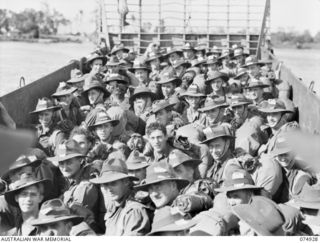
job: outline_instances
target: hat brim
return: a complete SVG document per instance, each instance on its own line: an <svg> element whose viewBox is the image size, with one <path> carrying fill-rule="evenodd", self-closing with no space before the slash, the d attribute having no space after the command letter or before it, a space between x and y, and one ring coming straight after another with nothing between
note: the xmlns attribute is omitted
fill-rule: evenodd
<svg viewBox="0 0 320 243"><path fill-rule="evenodd" d="M233 77L233 79L238 79L244 75L248 73L245 71L246 72L242 72Z"/></svg>
<svg viewBox="0 0 320 243"><path fill-rule="evenodd" d="M191 93L187 91L187 92L184 93L179 96L182 97L189 97L187 96L194 97L198 97L202 98L206 97L206 95L201 93Z"/></svg>
<svg viewBox="0 0 320 243"><path fill-rule="evenodd" d="M150 165L146 163L137 163L135 164L127 163L127 166L128 170L137 170L141 169L146 168Z"/></svg>
<svg viewBox="0 0 320 243"><path fill-rule="evenodd" d="M187 186L190 182L187 180L175 178L169 178L165 179L159 179L152 181L144 183L146 184L135 186L134 188L138 190L144 191L148 191L149 186L160 182L167 181L175 181L177 183L178 187L179 191L180 190Z"/></svg>
<svg viewBox="0 0 320 243"><path fill-rule="evenodd" d="M72 78L67 81L66 82L66 83L71 84L77 83L84 82L85 78L83 75L82 77L78 77Z"/></svg>
<svg viewBox="0 0 320 243"><path fill-rule="evenodd" d="M98 57L90 58L86 61L87 62L85 63L90 65L94 60L101 59L103 63L103 67L105 65L108 59L107 57L101 56L96 56Z"/></svg>
<svg viewBox="0 0 320 243"><path fill-rule="evenodd" d="M91 128L93 128L100 125L104 124L111 123L111 124L114 128L116 126L121 122L118 120L106 120L108 121L103 121L95 123L94 124L89 126Z"/></svg>
<svg viewBox="0 0 320 243"><path fill-rule="evenodd" d="M140 92L132 95L129 99L130 103L132 103L136 98L137 97L142 95L146 95L150 96L152 101L154 101L157 97L158 96L154 93L150 91L151 92L147 91L142 91L144 92Z"/></svg>
<svg viewBox="0 0 320 243"><path fill-rule="evenodd" d="M74 87L73 87L71 88L70 89L66 91L62 91L56 92L50 96L54 97L58 97L68 95L73 93L78 89Z"/></svg>
<svg viewBox="0 0 320 243"><path fill-rule="evenodd" d="M270 86L266 84L262 84L261 85L247 86L243 88L245 89L247 89L258 88L256 87L261 88L266 88Z"/></svg>
<svg viewBox="0 0 320 243"><path fill-rule="evenodd" d="M229 79L230 78L226 75L222 75L224 76L220 76L218 77L212 78L205 80L205 84L209 84L213 81L220 78L225 82L227 82Z"/></svg>
<svg viewBox="0 0 320 243"><path fill-rule="evenodd" d="M207 139L199 143L201 144L205 144L209 142L218 138L227 138L232 139L236 137L229 135L218 135L220 136L216 136L212 138Z"/></svg>
<svg viewBox="0 0 320 243"><path fill-rule="evenodd" d="M242 54L233 55L232 59L234 59L240 56L244 56L247 57L250 55L247 53L240 53Z"/></svg>
<svg viewBox="0 0 320 243"><path fill-rule="evenodd" d="M93 89L97 89L103 92L105 96L106 97L110 96L110 94L105 88L98 86L93 86L89 87L85 87L82 93L81 94L81 95L86 96L88 91Z"/></svg>
<svg viewBox="0 0 320 243"><path fill-rule="evenodd" d="M159 59L161 63L161 60L163 56L161 55L155 55L157 56L150 57L146 60L144 61L147 63L148 63L154 60Z"/></svg>
<svg viewBox="0 0 320 243"><path fill-rule="evenodd" d="M115 173L107 173L107 174L97 178L91 179L90 182L92 182L94 184L103 184L108 183L119 180L127 178L133 180L140 180L137 177L131 176L127 174L118 172L113 172Z"/></svg>
<svg viewBox="0 0 320 243"><path fill-rule="evenodd" d="M244 185L241 187L237 187L231 186L218 188L214 189L217 192L228 192L242 190L260 190L264 187L261 187L253 185Z"/></svg>
<svg viewBox="0 0 320 243"><path fill-rule="evenodd" d="M134 70L144 70L148 72L151 72L151 69L146 67L131 67L133 68L129 68L128 70L133 73L136 71Z"/></svg>
<svg viewBox="0 0 320 243"><path fill-rule="evenodd" d="M79 216L73 215L69 215L71 216L53 217L45 217L36 219L31 222L31 225L35 226L39 226L53 223L61 221L69 220L74 224L72 225L77 225L83 222L84 218Z"/></svg>
<svg viewBox="0 0 320 243"><path fill-rule="evenodd" d="M246 68L253 65L263 66L265 64L263 64L259 62L250 62L252 63L245 64L240 67L242 68Z"/></svg>
<svg viewBox="0 0 320 243"><path fill-rule="evenodd" d="M256 218L257 218L260 216L252 210L249 204L241 204L233 207L232 206L232 210L239 219L242 220L248 224L258 235L263 236L272 236L274 235L257 222Z"/></svg>
<svg viewBox="0 0 320 243"><path fill-rule="evenodd" d="M74 153L61 157L63 156L55 156L50 158L50 161L55 162L57 162L57 164L62 161L65 161L70 159L80 157L78 158L84 157L82 158L86 157L85 155L78 153Z"/></svg>
<svg viewBox="0 0 320 243"><path fill-rule="evenodd" d="M266 109L260 108L262 109L258 109L259 112L269 114L282 112L280 113L292 113L294 112L289 110L283 109Z"/></svg>
<svg viewBox="0 0 320 243"><path fill-rule="evenodd" d="M113 55L117 52L121 50L127 52L128 54L130 50L128 48L124 47L120 48L118 48L112 51L110 54Z"/></svg>
<svg viewBox="0 0 320 243"><path fill-rule="evenodd" d="M275 149L270 152L270 156L273 157L283 154L289 153L293 151L289 148L282 148L280 149Z"/></svg>
<svg viewBox="0 0 320 243"><path fill-rule="evenodd" d="M176 224L173 223L157 229L152 230L151 232L146 235L149 236L153 235L157 233L166 232L172 232L186 230L196 225L197 223L197 221L193 220L184 220L186 221L190 221L183 224L180 222Z"/></svg>
<svg viewBox="0 0 320 243"><path fill-rule="evenodd" d="M317 202L311 202L305 201L299 198L295 198L292 200L292 204L301 208L305 208L310 209L320 210L320 200Z"/></svg>
<svg viewBox="0 0 320 243"><path fill-rule="evenodd" d="M182 164L183 165L189 165L195 167L196 167L202 163L202 161L197 159L189 159L191 160L186 160L178 164L172 166L173 168L177 168L176 167Z"/></svg>
<svg viewBox="0 0 320 243"><path fill-rule="evenodd" d="M161 85L164 84L172 82L172 83L176 83L176 86L180 86L182 82L183 81L179 78L171 78L173 79L164 80L160 81L162 80L156 82L156 83Z"/></svg>
<svg viewBox="0 0 320 243"><path fill-rule="evenodd" d="M23 189L28 187L40 184L43 184L45 189L43 191L44 197L45 199L46 195L50 190L50 188L52 185L51 181L47 179L42 179L44 180L38 180L31 182L27 183L16 189L7 191L4 195L5 198L7 202L11 205L16 206L14 207L19 207L19 205L16 201L14 196L18 194L16 193Z"/></svg>
<svg viewBox="0 0 320 243"><path fill-rule="evenodd" d="M174 104L169 104L163 107L160 107L156 109L151 111L152 114L154 114L164 109L172 108L176 105Z"/></svg>
<svg viewBox="0 0 320 243"><path fill-rule="evenodd" d="M165 54L163 54L164 59L165 58L174 53L178 53L178 55L183 55L183 51L179 50L175 50L171 51Z"/></svg>
<svg viewBox="0 0 320 243"><path fill-rule="evenodd" d="M213 110L219 108L226 108L230 105L226 104L219 104L221 105L209 106L198 109L200 112L205 112Z"/></svg>
<svg viewBox="0 0 320 243"><path fill-rule="evenodd" d="M37 110L35 110L29 113L30 114L37 114L44 111L56 111L61 109L63 107L57 106L54 106L50 107Z"/></svg>
<svg viewBox="0 0 320 243"><path fill-rule="evenodd" d="M253 103L248 101L246 102L241 102L234 104L230 104L231 109L233 107L235 107L244 105L248 105Z"/></svg>

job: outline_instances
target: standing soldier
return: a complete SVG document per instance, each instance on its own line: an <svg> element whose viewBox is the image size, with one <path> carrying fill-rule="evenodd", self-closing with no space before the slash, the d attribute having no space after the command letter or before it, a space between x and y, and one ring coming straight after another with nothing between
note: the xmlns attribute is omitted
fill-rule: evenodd
<svg viewBox="0 0 320 243"><path fill-rule="evenodd" d="M133 181L139 179L128 174L128 170L124 161L117 158L113 158L105 161L99 177L91 180L92 183L100 185L100 188L105 201L106 212L105 217L105 224L106 228L105 235L121 236L122 235L129 236L129 235L133 236L146 235L150 230L150 223L146 209L142 204L134 200L133 189Z"/></svg>
<svg viewBox="0 0 320 243"><path fill-rule="evenodd" d="M247 86L244 87L247 98L251 100L254 104L254 105L258 106L264 99L265 101L264 92L264 88L269 87L268 85L264 84L259 80L253 78L252 77L247 85Z"/></svg>
<svg viewBox="0 0 320 243"><path fill-rule="evenodd" d="M188 61L188 62L192 62L191 61L196 59L196 50L194 48L191 44L192 43L186 43L182 48L184 59Z"/></svg>

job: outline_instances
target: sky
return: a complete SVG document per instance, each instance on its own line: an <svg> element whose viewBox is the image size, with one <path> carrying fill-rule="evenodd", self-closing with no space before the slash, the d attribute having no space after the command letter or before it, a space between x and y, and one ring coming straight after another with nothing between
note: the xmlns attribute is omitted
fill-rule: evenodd
<svg viewBox="0 0 320 243"><path fill-rule="evenodd" d="M280 28L284 28L287 30L294 30L298 31L309 30L313 35L320 31L320 0L271 0L271 32L277 31ZM86 32L93 32L95 24L93 12L96 6L96 1L99 0L0 0L0 8L6 8L15 11L21 11L27 8L33 8L37 10L41 9L44 1L46 1L53 8L64 14L64 16L73 21L81 9L83 12L83 27Z"/></svg>

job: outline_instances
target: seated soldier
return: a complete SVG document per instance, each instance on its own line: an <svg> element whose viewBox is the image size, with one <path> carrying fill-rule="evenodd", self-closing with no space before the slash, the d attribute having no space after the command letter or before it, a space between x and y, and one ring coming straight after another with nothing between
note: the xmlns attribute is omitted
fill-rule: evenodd
<svg viewBox="0 0 320 243"><path fill-rule="evenodd" d="M161 57L162 57L160 53L156 52L151 52L145 62L147 62L145 63L151 67L151 71L149 75L149 78L153 81L159 81L160 79L159 75L160 73L160 69Z"/></svg>
<svg viewBox="0 0 320 243"><path fill-rule="evenodd" d="M152 104L156 97L156 94L152 92L149 88L141 86L135 88L133 95L130 98L130 103L132 104L135 115L139 117L145 122L151 114Z"/></svg>
<svg viewBox="0 0 320 243"><path fill-rule="evenodd" d="M87 104L86 106L82 106L81 109L84 113L84 115L86 115L92 110L97 107L105 108L104 107L104 103L106 99L110 96L110 94L105 88L102 84L102 80L94 76L89 76L85 79L85 83L83 89L82 96L85 97Z"/></svg>
<svg viewBox="0 0 320 243"><path fill-rule="evenodd" d="M251 55L252 56L248 56L245 60L245 64L241 67L243 68L247 68L248 69L248 73L250 76L250 78L259 79L261 75L260 68L260 67L264 65L260 62L259 63L256 57Z"/></svg>
<svg viewBox="0 0 320 243"><path fill-rule="evenodd" d="M194 48L196 52L195 54L196 58L196 59L201 60L206 58L206 46L202 45L203 44L199 44Z"/></svg>
<svg viewBox="0 0 320 243"><path fill-rule="evenodd" d="M115 106L119 106L126 110L130 109L129 108L129 101L127 97L126 98L126 94L128 90L129 81L127 77L117 74L113 74L108 77L108 78L103 80L106 85L106 87L107 91L111 94L109 98L105 101L106 105L106 107Z"/></svg>
<svg viewBox="0 0 320 243"><path fill-rule="evenodd" d="M50 180L38 180L32 176L25 174L19 178L20 179L14 182L9 185L9 190L4 195L7 202L11 205L18 208L21 214L19 216L16 220L17 224L14 228L5 233L5 235L16 236L25 236L36 235L36 229L30 222L35 219L37 219L39 214L39 210L41 203L44 199L44 193L48 194L52 185Z"/></svg>
<svg viewBox="0 0 320 243"><path fill-rule="evenodd" d="M261 103L258 109L259 112L266 116L267 124L271 131L271 136L268 141L266 145L261 146L259 150L259 154L264 153L270 153L274 149L277 138L282 134L289 131L296 130L299 126L296 121L288 122L287 114L294 112L286 108L285 104L282 100L278 99L270 99Z"/></svg>
<svg viewBox="0 0 320 243"><path fill-rule="evenodd" d="M222 63L222 67L221 67L224 73L225 72L229 78L235 76L236 72L236 67L234 63L232 62L231 58L233 55L233 53L228 49L223 49L221 54L218 58L221 62Z"/></svg>
<svg viewBox="0 0 320 243"><path fill-rule="evenodd" d="M189 181L189 185L181 191L179 196L175 200L173 204L178 207L180 211L194 215L202 211L207 210L212 207L212 201L214 197L214 188L217 187L217 183L211 180L201 179L198 167L202 161L191 157L177 149L173 149L169 155L169 164L172 166L177 177L181 179L185 179Z"/></svg>
<svg viewBox="0 0 320 243"><path fill-rule="evenodd" d="M188 61L181 59L182 60L178 60L173 66L175 72L177 77L181 78L185 72L191 65Z"/></svg>
<svg viewBox="0 0 320 243"><path fill-rule="evenodd" d="M211 50L209 49L206 53L206 55L209 59L209 57L218 58L220 57L222 52L217 46L213 46Z"/></svg>
<svg viewBox="0 0 320 243"><path fill-rule="evenodd" d="M185 179L181 179L177 178L172 167L167 162L161 161L163 162L154 163L150 165L147 169L146 179L139 185L135 187L135 189L149 192L149 196L152 201L157 209L163 208L163 207L172 205L174 201L179 195L180 190L186 187L189 183L189 181Z"/></svg>
<svg viewBox="0 0 320 243"><path fill-rule="evenodd" d="M65 187L65 191L62 198L64 203L70 208L77 212L80 216L84 217L86 223L96 232L102 232L98 225L99 220L98 215L98 210L99 194L98 190L94 185L90 183L84 168L85 164L84 156L81 152L79 144L73 140L69 140L64 144L62 144L57 148L56 155L57 156L52 158L53 163L57 164L66 181Z"/></svg>
<svg viewBox="0 0 320 243"><path fill-rule="evenodd" d="M166 127L167 133L169 137L173 136L173 134L174 130L184 125L185 123L182 119L182 117L176 112L172 110L175 104L170 102L166 100L158 100L154 102L153 101L151 115L147 121L147 126L154 122L157 122L161 124Z"/></svg>
<svg viewBox="0 0 320 243"><path fill-rule="evenodd" d="M169 154L173 148L167 143L168 138L166 128L160 123L152 123L146 128L146 132L148 143L146 146L144 153L147 157L148 155L149 163L156 163L164 161L167 162ZM150 151L145 151L148 150Z"/></svg>
<svg viewBox="0 0 320 243"><path fill-rule="evenodd" d="M278 205L271 200L265 197L259 196L254 196L249 204L242 204L232 207L232 210L239 219L239 227L241 235L252 236L279 236L284 235L284 231L282 227L285 222L284 216L281 211Z"/></svg>
<svg viewBox="0 0 320 243"><path fill-rule="evenodd" d="M38 142L40 149L44 150L48 156L53 156L55 148L65 140L65 135L63 131L59 128L57 122L55 118L55 111L56 111L62 108L58 106L54 106L52 102L47 98L42 98L44 99L39 99L35 110L29 113L37 116L40 124L36 126L37 130Z"/></svg>
<svg viewBox="0 0 320 243"><path fill-rule="evenodd" d="M71 139L75 141L79 144L80 148L82 154L87 156L89 152L92 148L95 143L95 139L92 133L87 129L83 127L75 127L71 132L69 139ZM89 158L88 156L88 162L92 162L92 159L94 158Z"/></svg>
<svg viewBox="0 0 320 243"><path fill-rule="evenodd" d="M169 62L170 65L174 65L176 62L182 58L183 54L182 50L173 48L174 47L170 47L168 49L167 47L166 54L163 55L164 60L166 58L168 58Z"/></svg>
<svg viewBox="0 0 320 243"><path fill-rule="evenodd" d="M250 106L251 102L245 98L245 96L241 94L236 94L231 96L230 105L234 113L234 117L230 123L235 131L236 131L235 148L240 149L253 156L256 156L259 149L261 145L265 143L267 139L266 135L261 131L261 127L264 121L261 116L254 115L251 111Z"/></svg>
<svg viewBox="0 0 320 243"><path fill-rule="evenodd" d="M191 43L185 43L185 45L181 48L183 52L183 56L186 61L190 62L195 59L196 59L196 51L194 47L193 47Z"/></svg>
<svg viewBox="0 0 320 243"><path fill-rule="evenodd" d="M93 131L96 137L96 141L93 147L88 153L87 156L93 160L96 159L104 160L107 159L108 156L113 150L112 146L114 142L114 137L112 136L112 132L114 128L118 123L119 125L119 120L112 120L108 115L106 112L101 110L102 111L97 112L95 122L89 126L89 129Z"/></svg>
<svg viewBox="0 0 320 243"><path fill-rule="evenodd" d="M192 123L200 120L202 115L199 111L199 108L201 108L203 102L205 97L206 97L204 94L199 91L199 87L195 84L191 84L188 88L188 90L180 95L180 97L185 99L188 104L188 108L184 111L183 115L183 119L188 123Z"/></svg>
<svg viewBox="0 0 320 243"><path fill-rule="evenodd" d="M90 180L92 183L100 185L101 192L104 198L106 211L105 218L105 224L106 228L105 235L119 236L123 235L128 236L135 236L144 235L150 231L150 226L151 226L145 206L133 199L133 181L139 179L128 174L128 170L124 161L117 158L112 158L105 161L99 177Z"/></svg>
<svg viewBox="0 0 320 243"><path fill-rule="evenodd" d="M245 58L250 55L244 51L244 47L243 46L235 45L235 47L233 47L234 54L233 55L232 59L235 60L236 65L237 69L241 67L245 64Z"/></svg>
<svg viewBox="0 0 320 243"><path fill-rule="evenodd" d="M39 212L39 217L31 222L33 226L37 228L37 235L42 236L55 236L86 235L96 235L89 228L83 227L81 231L76 234L72 233L73 228L80 226L84 218L74 214L71 214L70 209L59 199L53 199L45 202L42 205Z"/></svg>
<svg viewBox="0 0 320 243"><path fill-rule="evenodd" d="M79 69L72 69L70 73L70 79L65 82L72 87L76 88L77 90L73 93L77 103L81 106L85 105L85 101L81 94L83 90L84 81L88 74L84 75L82 73Z"/></svg>
<svg viewBox="0 0 320 243"><path fill-rule="evenodd" d="M123 43L121 43L119 44L114 46L109 54L114 55L120 60L126 57L130 50L129 49L125 47Z"/></svg>
<svg viewBox="0 0 320 243"><path fill-rule="evenodd" d="M269 85L264 84L259 80L251 78L248 83L248 85L244 87L245 93L248 99L252 101L254 105L258 106L261 102L265 100L264 92L264 88L269 87Z"/></svg>
<svg viewBox="0 0 320 243"><path fill-rule="evenodd" d="M216 125L225 122L226 118L226 108L230 106L226 103L224 98L220 97L215 98L207 97L206 99L203 107L199 109L199 111L204 113L205 115L202 120L199 121L199 124L201 127L203 129L207 127Z"/></svg>
<svg viewBox="0 0 320 243"><path fill-rule="evenodd" d="M246 68L238 68L237 73L237 75L232 78L235 80L239 80L241 86L241 90L245 91L244 92L244 95L246 95L245 90L243 90L245 86L246 87L247 86L250 79L250 77L248 73Z"/></svg>
<svg viewBox="0 0 320 243"><path fill-rule="evenodd" d="M182 213L176 208L167 206L165 206L155 212L154 220L153 220L151 232L147 235L150 236L184 236L188 235L189 231L189 229L195 225L196 221L192 220L189 216Z"/></svg>
<svg viewBox="0 0 320 243"><path fill-rule="evenodd" d="M219 71L220 61L219 59L215 58L214 59L211 55L210 59L208 56L207 62L204 64L207 66L208 72L210 72Z"/></svg>
<svg viewBox="0 0 320 243"><path fill-rule="evenodd" d="M226 100L227 100L228 92L226 85L229 79L228 75L225 73L218 71L209 71L207 75L207 80L206 78L205 84L210 86L211 90L212 93L208 94L211 96L217 96L222 97Z"/></svg>
<svg viewBox="0 0 320 243"><path fill-rule="evenodd" d="M55 93L51 95L51 96L57 100L58 106L59 104L62 108L62 109L58 111L60 118L60 120L67 120L71 121L73 126L80 125L83 119L82 115L79 110L80 106L80 105L75 98L74 93L77 89L78 88L73 88L70 86L65 82L60 82L58 87Z"/></svg>
<svg viewBox="0 0 320 243"><path fill-rule="evenodd" d="M146 60L141 57L139 57L134 60L134 62L133 67L130 69L128 70L134 73L139 82L138 86L143 86L148 87L150 82L149 75L151 71L149 67L147 65L145 61Z"/></svg>
<svg viewBox="0 0 320 243"><path fill-rule="evenodd" d="M234 160L233 151L234 136L229 125L225 123L214 127L209 127L203 130L207 139L201 142L203 144L207 144L209 148L211 154L214 160L213 166L208 170L206 178L214 179L217 183L221 184L225 177L225 168L229 160Z"/></svg>
<svg viewBox="0 0 320 243"><path fill-rule="evenodd" d="M107 60L107 57L99 55L98 53L93 53L87 60L86 65L87 63L87 66L90 70L90 75L93 76L100 76L101 74L102 68L105 64Z"/></svg>

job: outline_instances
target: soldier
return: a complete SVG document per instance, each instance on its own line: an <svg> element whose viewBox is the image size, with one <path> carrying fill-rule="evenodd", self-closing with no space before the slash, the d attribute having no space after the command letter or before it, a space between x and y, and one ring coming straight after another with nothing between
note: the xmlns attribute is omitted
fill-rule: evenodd
<svg viewBox="0 0 320 243"><path fill-rule="evenodd" d="M85 163L84 156L81 152L79 144L73 140L69 140L64 144L60 145L57 149L57 156L52 158L53 162L58 164L60 170L66 180L66 186L65 191L62 198L64 202L68 207L73 209L81 216L83 216L87 224L96 232L102 232L98 225L99 219L98 211L99 195L98 189L92 184L89 181L88 175L85 172Z"/></svg>
<svg viewBox="0 0 320 243"><path fill-rule="evenodd" d="M123 60L121 59L125 58L126 54L129 53L129 49L125 47L122 43L119 44L114 46L111 51L110 53L111 55L115 55L119 60Z"/></svg>
<svg viewBox="0 0 320 243"><path fill-rule="evenodd" d="M146 209L141 203L137 202L133 199L133 181L139 179L128 174L128 170L124 160L113 158L105 161L99 177L91 180L92 183L100 185L100 188L105 201L106 212L105 217L105 222L106 230L105 235L122 236L120 235L133 236L144 235L150 231L150 223Z"/></svg>
<svg viewBox="0 0 320 243"><path fill-rule="evenodd" d="M177 76L173 70L172 71L164 72L161 73L160 77L160 81L156 82L161 86L162 93L164 97L164 99L168 99L173 96L177 96L176 88L180 86L182 82L182 80Z"/></svg>
<svg viewBox="0 0 320 243"><path fill-rule="evenodd" d="M206 47L204 46L199 45L194 48L195 50L195 54L196 58L200 60L205 59L206 59Z"/></svg>
<svg viewBox="0 0 320 243"><path fill-rule="evenodd" d="M170 206L166 206L156 211L153 222L151 232L147 235L156 236L184 236L188 235L189 229L194 226L196 222L186 215L182 213L178 210L176 208L168 207Z"/></svg>
<svg viewBox="0 0 320 243"><path fill-rule="evenodd" d="M134 60L133 67L130 69L128 70L134 73L136 78L138 79L139 83L138 85L148 87L150 82L149 76L151 72L151 70L147 65L145 61L147 60L145 60L140 57Z"/></svg>
<svg viewBox="0 0 320 243"><path fill-rule="evenodd" d="M232 59L234 59L236 63L236 67L238 68L242 67L245 63L245 58L250 55L244 52L244 47L240 46L237 46L237 44L234 50L234 54Z"/></svg>
<svg viewBox="0 0 320 243"><path fill-rule="evenodd" d="M138 152L139 151L133 150L126 161L126 163L128 170L128 174L135 177L139 179L139 180L133 182L137 185L139 185L146 177L146 169L149 165L147 162L147 158Z"/></svg>
<svg viewBox="0 0 320 243"><path fill-rule="evenodd" d="M79 225L83 221L83 217L73 214L71 214L70 209L59 199L53 199L47 201L43 203L40 209L38 218L32 221L32 225L37 228L37 235L44 236L67 236L71 235L72 227Z"/></svg>
<svg viewBox="0 0 320 243"><path fill-rule="evenodd" d="M263 236L276 236L285 235L282 227L285 222L284 220L284 216L281 211L277 204L276 204L271 200L267 198L260 196L254 196L249 204L242 204L232 207L233 212L235 213L240 220L239 224L240 226L240 234L248 236L258 235Z"/></svg>
<svg viewBox="0 0 320 243"><path fill-rule="evenodd" d="M254 105L258 106L264 99L265 101L264 92L263 88L269 87L268 85L264 84L260 81L256 79L252 79L252 77L249 81L248 85L244 87L247 98L251 100L254 104Z"/></svg>
<svg viewBox="0 0 320 243"><path fill-rule="evenodd" d="M194 159L176 148L170 152L169 157L169 164L172 166L177 177L181 179L185 179L189 181L189 185L180 192L180 196L177 197L174 202L174 205L178 207L180 211L194 215L202 211L207 210L212 207L212 200L214 197L214 192L213 190L217 183L213 181L202 179L200 177L200 173L197 167L203 162L200 160Z"/></svg>
<svg viewBox="0 0 320 243"><path fill-rule="evenodd" d="M119 106L123 108L124 110L128 110L129 108L129 101L127 97L126 98L126 94L128 90L129 82L128 78L122 75L116 74L112 74L114 75L110 75L107 79L104 79L104 83L106 84L106 88L109 93L111 94L109 98L105 101L107 107L112 106Z"/></svg>
<svg viewBox="0 0 320 243"><path fill-rule="evenodd" d="M185 72L191 65L190 63L182 59L175 62L175 64L173 66L175 72L178 77L181 78Z"/></svg>
<svg viewBox="0 0 320 243"><path fill-rule="evenodd" d="M196 59L196 51L192 45L191 43L187 43L180 49L183 51L183 55L184 59L188 61L189 62L190 62L195 59Z"/></svg>
<svg viewBox="0 0 320 243"><path fill-rule="evenodd" d="M214 56L209 56L211 57L208 57L207 62L205 64L207 67L208 72L219 71L220 62L219 59L212 57Z"/></svg>
<svg viewBox="0 0 320 243"><path fill-rule="evenodd" d="M29 113L38 116L39 122L40 124L36 126L37 131L38 141L40 148L45 151L48 156L53 156L55 148L65 140L65 135L62 130L58 127L57 123L54 118L55 111L56 111L62 108L59 106L54 106L52 102L47 98L39 99L35 110Z"/></svg>
<svg viewBox="0 0 320 243"><path fill-rule="evenodd" d="M165 127L160 123L155 122L157 123L152 123L146 127L146 133L151 150L149 158L149 162L152 163L158 163L163 161L166 162L168 161L168 157L173 148L167 143L168 138L167 135L167 131Z"/></svg>
<svg viewBox="0 0 320 243"><path fill-rule="evenodd" d="M241 67L243 68L247 68L248 70L248 74L249 74L251 78L259 79L261 75L260 72L260 68L263 64L259 62L258 61L255 56L251 56L253 55L249 56L245 59L245 64Z"/></svg>
<svg viewBox="0 0 320 243"><path fill-rule="evenodd" d="M215 96L224 97L226 101L227 99L227 95L228 91L226 88L226 83L228 82L229 78L225 73L218 71L214 71L212 72L208 72L206 81L205 82L206 85L210 85L212 91L211 96Z"/></svg>
<svg viewBox="0 0 320 243"><path fill-rule="evenodd" d="M156 94L152 92L149 88L141 86L140 86L136 88L135 89L133 94L130 98L130 103L132 104L135 115L139 117L145 122L149 117L151 115L152 103L156 98Z"/></svg>
<svg viewBox="0 0 320 243"><path fill-rule="evenodd" d="M163 58L168 58L169 62L170 65L174 65L176 62L182 58L183 54L182 50L173 48L174 47L169 47L168 49L167 47L166 54L163 55Z"/></svg>
<svg viewBox="0 0 320 243"><path fill-rule="evenodd" d="M30 224L30 220L31 221L38 218L39 210L41 202L44 200L46 194L50 193L51 184L50 180L38 180L32 176L25 174L19 178L21 179L14 182L9 185L9 190L4 195L7 202L11 205L20 209L21 214L16 220L16 226L12 229L5 233L5 235L16 236L28 236L36 234L36 228Z"/></svg>
<svg viewBox="0 0 320 243"><path fill-rule="evenodd" d="M172 167L167 162L163 161L162 162L154 163L150 165L147 169L147 173L145 181L140 185L135 187L137 190L148 191L151 199L157 209L163 208L163 207L172 205L172 204L179 194L179 191L184 188L189 184L189 181L185 179L181 179L177 178Z"/></svg>
<svg viewBox="0 0 320 243"><path fill-rule="evenodd" d="M75 98L73 94L77 89L77 88L69 86L66 82L60 82L58 87L55 93L51 95L51 96L57 100L58 106L59 104L62 108L63 109L59 110L60 119L63 120L68 120L73 123L72 124L73 126L80 125L83 119L79 109L80 105Z"/></svg>
<svg viewBox="0 0 320 243"><path fill-rule="evenodd" d="M240 149L253 156L256 156L259 149L261 145L265 143L267 138L260 128L264 122L262 117L253 115L249 108L251 102L245 98L244 94L234 94L231 98L231 102L230 106L234 113L234 117L231 123L232 126L236 132L235 148Z"/></svg>
<svg viewBox="0 0 320 243"><path fill-rule="evenodd" d="M81 71L78 69L72 69L71 72L70 79L65 82L72 87L76 88L77 90L73 93L75 98L77 102L81 106L85 105L85 100L83 96L81 96L83 89L85 78L89 75L87 74L83 75Z"/></svg>
<svg viewBox="0 0 320 243"><path fill-rule="evenodd" d="M231 53L229 49L223 49L222 52L221 57L220 55L219 59L222 63L222 69L227 75L227 76L231 77L235 76L236 73L234 64L230 62L233 55L233 53Z"/></svg>
<svg viewBox="0 0 320 243"><path fill-rule="evenodd" d="M217 59L221 56L222 52L217 46L213 46L211 50L210 52L210 50L206 52L206 55L209 59L209 57L213 57L213 58Z"/></svg>
<svg viewBox="0 0 320 243"><path fill-rule="evenodd" d="M199 123L203 129L207 127L219 124L225 121L225 109L230 106L224 101L226 100L222 97L219 97L215 98L207 97L206 99L203 107L199 109L199 111L204 113L205 115L201 121L199 121Z"/></svg>
<svg viewBox="0 0 320 243"><path fill-rule="evenodd" d="M207 144L209 148L211 154L214 160L214 165L209 169L207 173L207 177L216 181L220 184L225 177L225 168L228 161L233 159L232 148L233 144L234 136L229 125L225 123L214 127L208 127L202 131L206 134L206 139L200 143Z"/></svg>
<svg viewBox="0 0 320 243"><path fill-rule="evenodd" d="M199 87L195 84L191 84L186 92L182 93L180 97L185 99L189 106L185 111L183 115L184 120L188 122L188 123L192 123L200 120L202 115L199 111L199 108L201 108L203 102L205 97L206 97L205 94L204 94L199 91Z"/></svg>
<svg viewBox="0 0 320 243"><path fill-rule="evenodd" d="M145 62L146 62L146 64L150 65L151 69L151 71L149 75L149 78L153 81L159 81L160 79L159 75L161 70L160 66L161 60L162 55L159 53L155 52L151 52L149 55L149 56Z"/></svg>
<svg viewBox="0 0 320 243"><path fill-rule="evenodd" d="M112 132L114 128L118 123L119 125L119 120L112 120L109 116L106 111L98 111L94 123L89 126L89 129L93 130L97 138L97 140L95 144L88 154L88 157L92 158L92 160L97 159L105 160L108 156L113 150L113 149L112 145L114 141L114 137L112 136Z"/></svg>
<svg viewBox="0 0 320 243"><path fill-rule="evenodd" d="M102 68L105 64L107 60L107 57L99 55L100 54L94 53L87 59L86 65L90 68L90 75L93 76L101 74Z"/></svg>

